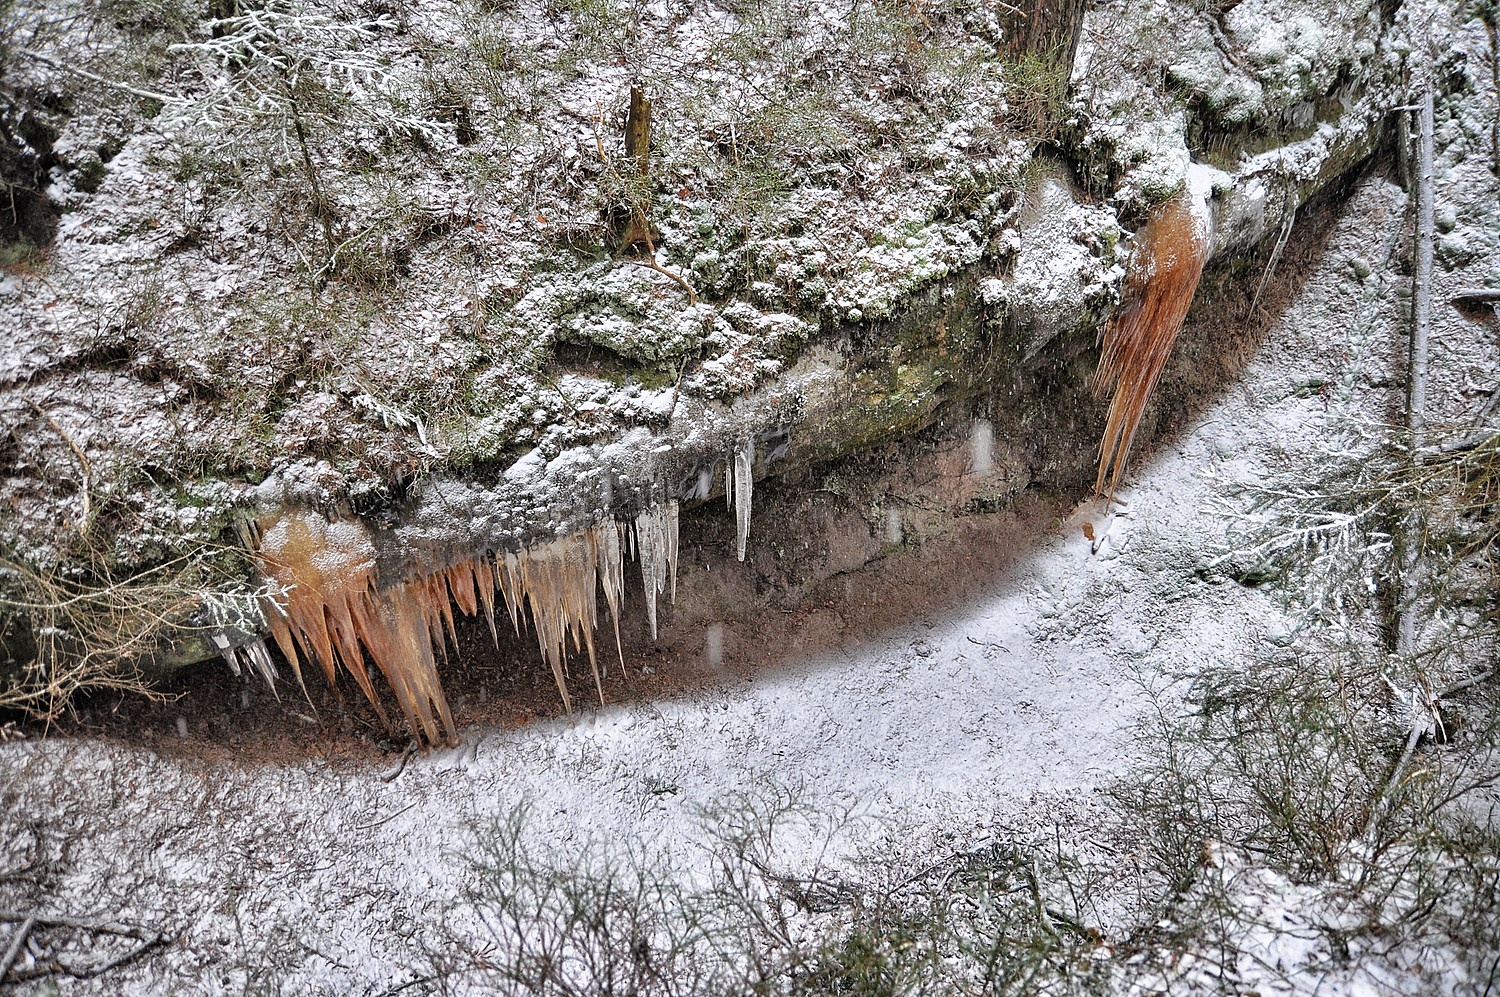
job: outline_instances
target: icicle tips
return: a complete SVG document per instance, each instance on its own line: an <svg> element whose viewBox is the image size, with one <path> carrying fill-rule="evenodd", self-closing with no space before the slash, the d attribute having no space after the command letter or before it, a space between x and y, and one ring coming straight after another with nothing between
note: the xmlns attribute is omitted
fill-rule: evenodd
<svg viewBox="0 0 1500 997"><path fill-rule="evenodd" d="M594 634L598 626L598 594L602 589L622 666L624 661L619 629L624 593L622 525L610 519L576 533L511 553L469 558L382 590L376 583L374 542L369 530L357 521L330 522L315 512L294 509L265 524L255 557L260 571L282 595L263 606L270 633L306 695L302 663L315 662L336 690L339 671L347 672L389 727L381 698L365 661L369 660L394 695L412 732L430 743L455 739L454 723L438 677L437 657L446 659L448 642L457 647L454 606L467 616L483 613L497 643L494 615L498 590L518 635L528 618L567 711L573 710L567 683L569 652L586 652L600 703L604 698ZM656 632L656 597L670 583L674 600L679 529L676 501L644 510L635 523L653 636ZM252 646L248 661L264 675L272 668L268 654L263 662Z"/></svg>

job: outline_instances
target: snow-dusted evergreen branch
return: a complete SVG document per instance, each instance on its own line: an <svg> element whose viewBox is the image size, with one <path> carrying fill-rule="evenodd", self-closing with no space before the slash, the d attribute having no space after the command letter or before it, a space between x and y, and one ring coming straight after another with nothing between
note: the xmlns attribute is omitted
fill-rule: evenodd
<svg viewBox="0 0 1500 997"><path fill-rule="evenodd" d="M207 85L185 108L189 118L227 128L242 122L283 122L298 114L332 123L364 125L384 135L415 134L436 143L448 130L439 122L412 112L404 93L407 86L389 60L376 49L382 36L399 28L395 22L382 18L350 23L291 0L282 0L235 16L206 22L201 40L171 46L170 51L201 60Z"/></svg>
<svg viewBox="0 0 1500 997"><path fill-rule="evenodd" d="M323 248L316 259L304 259L313 284L321 286L346 264L344 254L379 223L354 236L360 225L346 225L347 194L340 166L350 159L374 157L394 142L415 140L429 147L445 145L451 128L419 111L417 84L387 49L388 38L401 27L391 19L346 18L335 4L289 0L271 0L265 6L203 23L199 39L171 46L169 51L194 65L202 83L162 117L182 142L215 146L248 167L246 192L256 191L256 180L285 176L284 163L301 175L310 218L321 230ZM273 192L266 200L270 204L280 199Z"/></svg>
<svg viewBox="0 0 1500 997"><path fill-rule="evenodd" d="M1375 331L1387 308L1389 288L1383 278L1366 281L1350 334L1346 364L1333 380L1316 460L1317 476L1291 474L1248 481L1221 480L1210 505L1226 522L1227 544L1215 566L1232 565L1250 575L1274 573L1286 579L1306 621L1318 620L1345 629L1393 575L1395 549L1394 532L1406 509L1426 496L1431 484L1422 476L1405 473L1401 452L1392 446L1392 426L1359 416L1356 397L1361 372L1377 339ZM1393 227L1376 259L1382 274L1388 269L1401 237Z"/></svg>
<svg viewBox="0 0 1500 997"><path fill-rule="evenodd" d="M1297 593L1308 617L1344 622L1353 603L1374 594L1394 548L1391 533L1378 527L1389 512L1388 495L1349 511L1335 508L1349 497L1331 492L1311 493L1243 511L1227 502L1214 503L1230 523L1231 549L1214 562L1216 566L1234 561L1250 573L1268 570L1290 575L1294 566L1298 569Z"/></svg>

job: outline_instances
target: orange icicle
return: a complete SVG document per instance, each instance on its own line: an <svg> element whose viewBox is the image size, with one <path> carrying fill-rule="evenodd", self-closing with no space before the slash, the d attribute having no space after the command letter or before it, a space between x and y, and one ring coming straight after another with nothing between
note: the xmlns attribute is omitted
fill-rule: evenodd
<svg viewBox="0 0 1500 997"><path fill-rule="evenodd" d="M446 581L453 600L465 615L474 616L478 611L478 605L474 582L473 561L466 561L449 568L446 574Z"/></svg>
<svg viewBox="0 0 1500 997"><path fill-rule="evenodd" d="M263 601L263 613L274 640L283 656L290 665L301 689L310 702L300 664L299 656L285 615L275 603L268 599Z"/></svg>
<svg viewBox="0 0 1500 997"><path fill-rule="evenodd" d="M494 597L497 584L493 566L485 560L477 559L470 562L473 585L479 596L484 609L485 619L497 650L499 646L494 611Z"/></svg>
<svg viewBox="0 0 1500 997"><path fill-rule="evenodd" d="M441 566L382 591L377 584L374 538L358 520L331 522L313 511L290 511L264 526L255 559L262 573L285 592L281 601L267 599L264 613L272 636L302 684L301 661L316 660L335 689L338 669L347 671L389 727L389 723L364 658L368 655L392 691L412 732L432 743L453 738L455 727L439 681L437 657L447 660L447 642L458 647L454 607L470 617L483 610L495 641L495 589L499 589L518 635L528 614L542 655L550 667L566 710L573 710L567 684L567 653L587 652L600 702L604 695L594 636L598 623L598 593L602 584L623 665L618 626L624 587L620 528L612 519L585 530L493 559L487 555ZM675 574L677 520L674 502L658 543Z"/></svg>
<svg viewBox="0 0 1500 997"><path fill-rule="evenodd" d="M317 661L335 690L339 666L347 671L388 727L389 723L363 659L366 650L393 691L412 730L435 743L441 734L433 719L434 705L450 738L454 729L437 678L427 619L413 609L427 605L408 591L386 595L375 590L375 548L367 529L356 521L330 522L312 511L292 511L264 527L256 558L262 574L276 581L286 591L284 607L273 607L266 613L274 639L301 682L300 657Z"/></svg>
<svg viewBox="0 0 1500 997"><path fill-rule="evenodd" d="M1100 449L1096 492L1112 497L1128 459L1146 405L1160 378L1195 295L1210 248L1210 229L1206 206L1199 193L1189 186L1182 194L1156 207L1143 229L1127 281L1127 296L1137 300L1105 329L1102 358L1092 381L1097 395L1113 390Z"/></svg>

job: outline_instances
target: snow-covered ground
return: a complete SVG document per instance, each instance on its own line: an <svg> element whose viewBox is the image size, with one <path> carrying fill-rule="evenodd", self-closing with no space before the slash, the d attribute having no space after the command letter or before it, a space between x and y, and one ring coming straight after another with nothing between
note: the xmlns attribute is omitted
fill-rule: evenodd
<svg viewBox="0 0 1500 997"><path fill-rule="evenodd" d="M279 765L207 761L80 738L0 743L0 869L34 868L34 879L0 880L0 898L54 913L128 921L167 933L167 943L92 982L64 981L66 993L242 993L272 977L285 992L377 993L411 980L422 962L424 932L454 906L470 870L461 857L472 829L528 803L527 841L542 852L593 843L637 843L687 870L706 859L699 809L726 794L791 787L815 810L854 810L877 835L899 831L902 851L939 854L996 836L1049 828L1073 845L1114 834L1107 788L1138 762L1137 722L1207 668L1243 668L1299 639L1273 593L1238 585L1211 569L1225 526L1205 505L1223 479L1257 478L1317 459L1330 412L1344 404L1379 419L1399 396L1395 299L1402 280L1382 252L1403 224L1404 194L1387 180L1369 179L1357 190L1298 295L1236 385L1139 468L1114 513L1087 502L971 601L927 623L863 636L818 659L721 683L687 698L633 703L510 729L465 729L462 747L412 757L400 772L312 759ZM1290 934L1254 938L1228 973L1237 986L1376 994L1396 985L1351 966L1330 970L1327 936L1310 928L1312 941ZM1463 412L1465 378L1496 363L1492 331L1444 307L1433 397L1450 418ZM782 839L787 866L814 861L823 839ZM1298 894L1265 875L1266 895L1295 908ZM1188 973L1172 985L1213 990L1224 981Z"/></svg>

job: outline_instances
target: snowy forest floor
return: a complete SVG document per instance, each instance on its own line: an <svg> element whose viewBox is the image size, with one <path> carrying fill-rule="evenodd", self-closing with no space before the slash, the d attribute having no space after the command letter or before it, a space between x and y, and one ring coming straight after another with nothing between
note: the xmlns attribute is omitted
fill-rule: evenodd
<svg viewBox="0 0 1500 997"><path fill-rule="evenodd" d="M1199 837L1181 858L1202 876L1212 869L1227 905L1217 930L1153 922L1161 834L1149 825L1168 803L1148 798L1177 732L1195 727L1204 687L1291 663L1310 670L1335 652L1274 585L1239 584L1221 564L1227 522L1216 506L1236 482L1319 476L1336 419L1388 425L1399 410L1405 346L1396 317L1405 194L1386 179L1362 181L1303 288L1236 385L1141 464L1112 515L1090 501L1017 546L1015 518L995 516L991 534L892 557L851 578L844 603L812 616L765 620L757 631L706 634L699 682L574 716L470 725L459 748L388 758L264 723L264 735L281 746L234 750L257 706L204 729L201 713L155 707L157 739L71 735L0 743L0 908L144 925L164 938L143 955L98 977L21 984L18 993L337 993L510 992L492 976L506 940L481 856L489 842L574 871L611 854L696 884L723 866L725 842L761 841L749 863L768 882L805 885L787 930L806 938L842 907L808 900L818 883L911 883L955 856L992 854L999 843L1079 872L1096 892L1068 908L1089 940L1086 962L1045 985L1061 991L1093 983L1124 992L1483 992L1495 953L1432 945L1419 933L1377 932L1334 901L1329 875L1295 875L1273 861ZM1454 422L1477 405L1461 389L1498 369L1494 324L1442 306L1433 363L1435 406ZM932 606L925 618L884 629L860 623L865 597L953 576L970 546L982 541L1015 553L962 603ZM20 956L22 973L52 955L79 966L121 953L130 939L53 929ZM844 634L835 647L771 669L741 668L757 647L823 639L802 629ZM189 696L246 705L270 694L223 677L202 679ZM1494 791L1481 788L1464 795L1481 826L1493 826ZM1043 910L1043 859L1032 858L1030 890Z"/></svg>

